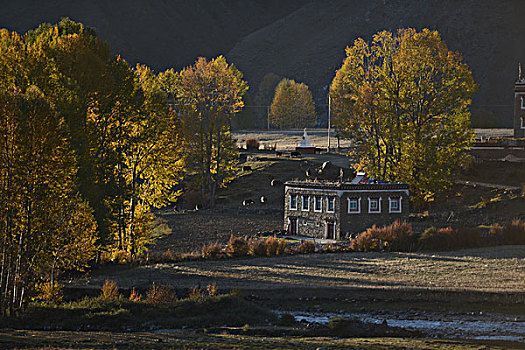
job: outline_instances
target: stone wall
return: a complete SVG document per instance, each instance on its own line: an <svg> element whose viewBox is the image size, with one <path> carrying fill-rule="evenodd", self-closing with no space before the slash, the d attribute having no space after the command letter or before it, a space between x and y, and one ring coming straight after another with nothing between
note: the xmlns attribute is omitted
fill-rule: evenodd
<svg viewBox="0 0 525 350"><path fill-rule="evenodd" d="M340 236L339 233L340 224L339 226L340 199L335 192L333 193L327 193L310 189L298 190L298 189L289 190L285 195L284 212L284 228L288 229L288 217L297 218L298 230L298 235L319 238L325 238L325 223L328 221L335 222L335 236L337 240ZM333 213L326 212L327 198L331 198L335 198L335 209ZM306 195L310 197L309 211L302 211L302 195ZM314 211L314 196L318 196L322 198L322 207L320 212ZM290 201L291 195L298 195L297 210L290 210Z"/></svg>
<svg viewBox="0 0 525 350"><path fill-rule="evenodd" d="M384 192L362 192L344 193L341 199L341 210L340 217L342 238L349 234L357 234L374 225L380 226L392 223L396 220L402 220L408 218L409 210L409 199L406 193L398 191ZM348 213L348 197L357 197L361 198L360 213ZM390 213L389 206L389 197L401 197L401 213ZM378 197L381 199L381 211L378 213L370 213L368 199Z"/></svg>
<svg viewBox="0 0 525 350"><path fill-rule="evenodd" d="M377 190L371 189L369 184L366 190L344 190L327 187L323 188L311 188L285 187L284 208L284 229L289 231L289 218L297 219L297 235L318 238L326 238L326 222L335 223L335 239L344 239L347 235L361 232L374 225L383 225L407 218L409 213L409 205L408 188L400 189L385 190L381 185L377 185ZM389 197L401 197L401 213L390 213L389 206ZM361 198L360 203L359 213L348 213L348 197ZM368 198L381 198L381 209L379 213L370 213ZM314 211L314 198L317 196L322 198L322 207L320 212ZM335 198L334 212L327 212L327 198ZM297 195L297 210L290 209L290 200L293 195ZM309 196L309 207L307 211L303 209L303 196Z"/></svg>

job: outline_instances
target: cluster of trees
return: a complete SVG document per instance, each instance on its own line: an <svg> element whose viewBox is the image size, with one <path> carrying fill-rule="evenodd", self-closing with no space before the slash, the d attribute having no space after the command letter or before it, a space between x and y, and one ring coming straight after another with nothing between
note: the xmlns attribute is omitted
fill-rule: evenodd
<svg viewBox="0 0 525 350"><path fill-rule="evenodd" d="M216 190L232 177L236 147L229 133L231 117L243 107L242 97L247 88L241 74L222 57L209 61L200 58L194 65L179 72L171 70L156 74L143 64L132 68L121 57L111 55L109 48L97 35L95 31L65 18L57 25L44 24L22 36L6 30L0 30L0 307L2 314L20 307L28 297L33 297L43 283L54 285L57 274L70 269L83 269L98 258L100 252L118 250L133 256L141 253L151 239L152 207L162 207L177 198L182 177L189 174L201 191L203 203L213 205Z"/></svg>
<svg viewBox="0 0 525 350"><path fill-rule="evenodd" d="M454 178L454 173L466 159L468 149L473 139L473 133L470 127L470 108L471 98L477 87L468 66L463 62L460 54L449 50L437 31L406 29L395 34L385 31L375 34L370 44L359 38L346 51L347 56L332 83L330 89L334 114L334 122L340 133L356 140L361 146L359 168L369 173L373 177L389 181L398 181L410 184L416 204L431 200L438 193L450 186Z"/></svg>

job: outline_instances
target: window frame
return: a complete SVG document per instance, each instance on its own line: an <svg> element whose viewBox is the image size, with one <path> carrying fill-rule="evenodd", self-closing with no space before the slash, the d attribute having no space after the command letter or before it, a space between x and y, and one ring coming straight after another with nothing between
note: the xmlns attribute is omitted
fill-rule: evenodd
<svg viewBox="0 0 525 350"><path fill-rule="evenodd" d="M525 109L525 96L523 95L520 96L521 105L521 109Z"/></svg>
<svg viewBox="0 0 525 350"><path fill-rule="evenodd" d="M318 195L314 196L314 212L322 212L323 204L322 196L316 196ZM319 208L315 208L317 207L317 203L319 203ZM319 202L317 202L317 199L319 199Z"/></svg>
<svg viewBox="0 0 525 350"><path fill-rule="evenodd" d="M347 210L348 214L359 214L361 211L361 207L360 203L361 201L361 197L348 197L347 200L348 207ZM350 203L355 200L357 205L355 210L353 210L352 211Z"/></svg>
<svg viewBox="0 0 525 350"><path fill-rule="evenodd" d="M525 129L525 119L524 117L520 117L520 123L521 121L520 126L521 129Z"/></svg>
<svg viewBox="0 0 525 350"><path fill-rule="evenodd" d="M301 195L301 201L302 199L301 207L301 211L307 212L310 211L310 204L309 206L310 200L310 196L308 195ZM305 208L304 204L307 203L307 207ZM306 202L305 200L306 198Z"/></svg>
<svg viewBox="0 0 525 350"><path fill-rule="evenodd" d="M401 213L402 211L402 196L398 196L400 197L389 197L389 213ZM397 203L398 207L397 209L393 209L392 207L392 203Z"/></svg>
<svg viewBox="0 0 525 350"><path fill-rule="evenodd" d="M335 213L335 197L326 196L326 212L329 213ZM329 203L332 202L332 210L330 210L330 206Z"/></svg>
<svg viewBox="0 0 525 350"><path fill-rule="evenodd" d="M368 213L373 214L377 214L381 213L381 202L382 198L380 197L368 197ZM372 210L372 205L371 207L372 201L377 201L378 207L377 205L377 210Z"/></svg>
<svg viewBox="0 0 525 350"><path fill-rule="evenodd" d="M298 200L298 195L296 194L290 194L290 198L289 209L292 210L297 210L298 206L297 204ZM295 206L292 206L293 201L292 198L294 198L295 196Z"/></svg>

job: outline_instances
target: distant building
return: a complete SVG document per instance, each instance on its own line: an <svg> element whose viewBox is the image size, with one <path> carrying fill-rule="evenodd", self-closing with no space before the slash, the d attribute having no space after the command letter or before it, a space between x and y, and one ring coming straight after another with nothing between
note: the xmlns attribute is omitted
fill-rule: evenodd
<svg viewBox="0 0 525 350"><path fill-rule="evenodd" d="M330 239L344 239L348 234L359 233L375 224L380 225L388 224L398 219L407 218L409 211L409 188L408 184L390 183L368 183L364 174L360 174L351 182L289 181L285 183L284 214L284 227L288 234Z"/></svg>
<svg viewBox="0 0 525 350"><path fill-rule="evenodd" d="M521 64L519 70L518 79L515 83L514 91L515 95L514 106L514 138L525 138L525 79L522 75Z"/></svg>

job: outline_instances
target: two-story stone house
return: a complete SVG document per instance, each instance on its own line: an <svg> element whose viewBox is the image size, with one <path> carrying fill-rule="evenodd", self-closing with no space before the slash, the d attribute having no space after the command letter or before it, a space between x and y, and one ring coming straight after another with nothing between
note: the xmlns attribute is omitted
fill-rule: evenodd
<svg viewBox="0 0 525 350"><path fill-rule="evenodd" d="M348 234L359 233L375 224L380 225L388 224L398 219L407 218L409 211L409 188L408 184L390 183L360 183L354 179L351 183L337 182L302 181L289 181L285 183L284 210L284 227L288 234L330 239L344 239Z"/></svg>

